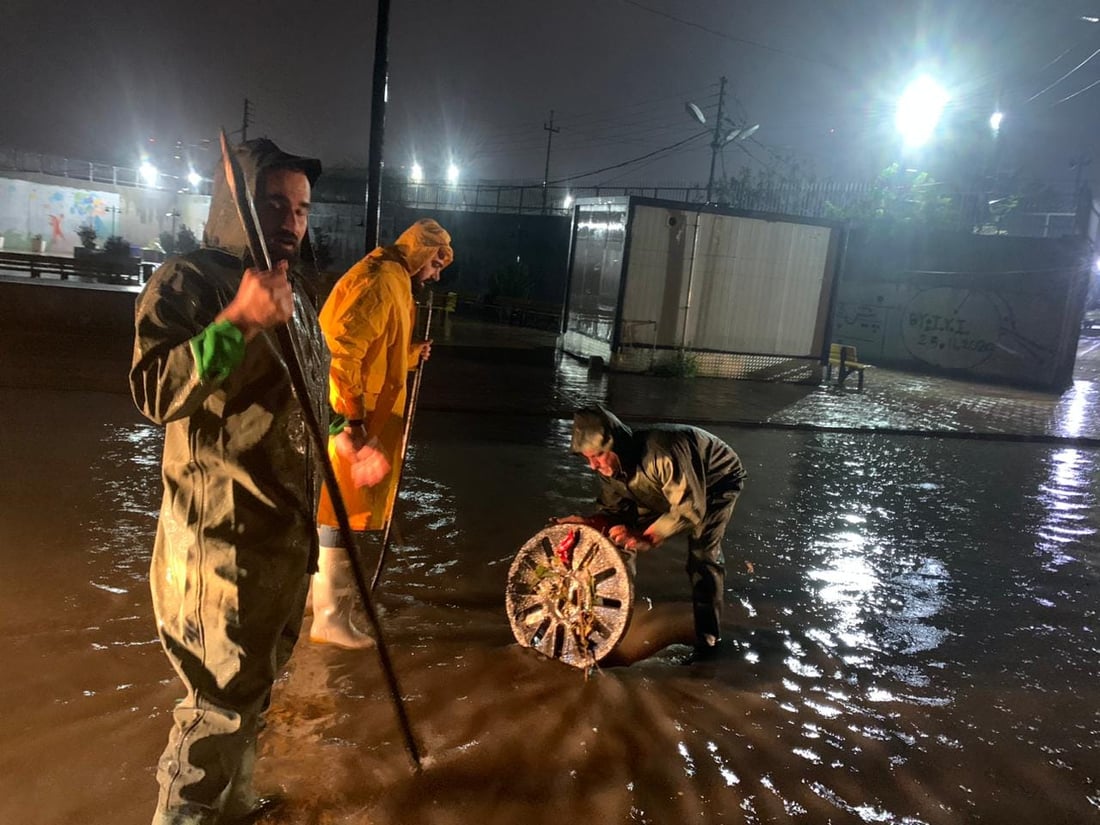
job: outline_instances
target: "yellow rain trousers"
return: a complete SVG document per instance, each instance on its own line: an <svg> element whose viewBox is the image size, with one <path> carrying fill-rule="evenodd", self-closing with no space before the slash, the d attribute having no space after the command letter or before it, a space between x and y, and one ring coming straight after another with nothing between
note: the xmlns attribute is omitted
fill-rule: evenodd
<svg viewBox="0 0 1100 825"><path fill-rule="evenodd" d="M406 397L407 372L416 366L411 346L416 313L411 276L438 256L445 267L454 259L449 235L435 220L421 219L406 230L393 245L377 248L356 264L336 283L320 314L321 327L331 354L329 399L332 409L350 419L364 419L368 436L378 437L393 469L389 475L375 487L356 489L351 480L350 465L337 454L330 438L329 453L354 532L381 529L390 516L396 494ZM318 525L337 527L337 522L327 488L322 490L317 519Z"/></svg>

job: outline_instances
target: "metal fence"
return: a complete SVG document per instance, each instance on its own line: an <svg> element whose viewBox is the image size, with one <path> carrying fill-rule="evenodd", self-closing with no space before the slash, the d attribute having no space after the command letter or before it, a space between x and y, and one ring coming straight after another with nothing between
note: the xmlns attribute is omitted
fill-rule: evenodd
<svg viewBox="0 0 1100 825"><path fill-rule="evenodd" d="M68 179L119 186L136 187L166 191L180 191L186 188L195 194L209 194L209 181L204 179L197 187L193 187L181 178L158 170L156 184L150 184L141 177L140 171L136 168L0 147L0 171L30 174L39 174Z"/></svg>
<svg viewBox="0 0 1100 825"><path fill-rule="evenodd" d="M624 186L543 186L539 183L414 183L385 176L381 202L416 209L569 216L576 198L634 196L697 204L706 202L706 188L692 185ZM940 227L978 233L1041 237L1095 234L1098 222L1092 198L1087 186L1076 192L1049 192L1023 196L996 195L989 192L948 191L942 184L935 184L936 218ZM915 215L928 205L906 201L906 186L891 192L879 182L817 182L748 184L729 179L718 187L717 205L734 209L817 218L840 218L872 214L885 192ZM186 181L161 171L154 186L142 181L139 169L0 147L0 171L40 174L89 182L181 192ZM335 170L321 177L313 196L316 202L365 204L366 174L361 170ZM209 194L210 181L204 179L195 194Z"/></svg>

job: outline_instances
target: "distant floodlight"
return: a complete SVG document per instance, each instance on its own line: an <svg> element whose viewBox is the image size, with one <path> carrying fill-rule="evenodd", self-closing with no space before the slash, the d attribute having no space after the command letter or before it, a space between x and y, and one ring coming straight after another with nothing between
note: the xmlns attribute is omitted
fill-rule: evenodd
<svg viewBox="0 0 1100 825"><path fill-rule="evenodd" d="M756 124L742 131L739 136L739 140L746 140L756 133L760 128L760 124Z"/></svg>
<svg viewBox="0 0 1100 825"><path fill-rule="evenodd" d="M701 125L706 125L706 117L700 108L695 104L691 102L685 102L685 108L689 115L693 117Z"/></svg>
<svg viewBox="0 0 1100 825"><path fill-rule="evenodd" d="M1080 19L1085 22L1096 24L1096 23L1100 23L1100 17L1090 16L1081 16Z"/></svg>
<svg viewBox="0 0 1100 825"><path fill-rule="evenodd" d="M459 169L455 163L451 162L448 167L447 172L447 180L449 184L453 185L457 184L459 177Z"/></svg>
<svg viewBox="0 0 1100 825"><path fill-rule="evenodd" d="M995 133L999 132L1004 116L1003 112L997 111L990 116L989 122L991 130Z"/></svg>
<svg viewBox="0 0 1100 825"><path fill-rule="evenodd" d="M158 179L159 173L156 167L148 161L143 161L139 168L139 173L143 181L150 186L155 186Z"/></svg>
<svg viewBox="0 0 1100 825"><path fill-rule="evenodd" d="M567 193L564 198L563 203L563 209L568 209L572 207L573 201L573 196L569 193Z"/></svg>
<svg viewBox="0 0 1100 825"><path fill-rule="evenodd" d="M411 167L409 178L412 183L421 183L424 178L422 167L418 163L414 161Z"/></svg>
<svg viewBox="0 0 1100 825"><path fill-rule="evenodd" d="M1095 262L1094 264L1095 268L1099 273L1100 271L1100 258L1098 258Z"/></svg>
<svg viewBox="0 0 1100 825"><path fill-rule="evenodd" d="M197 172L192 169L188 172L187 178L189 185L194 188L198 187L202 180L202 178Z"/></svg>
<svg viewBox="0 0 1100 825"><path fill-rule="evenodd" d="M936 128L945 106L950 98L946 90L928 75L921 75L909 84L903 93L897 105L895 124L907 145L913 148L922 145L928 141Z"/></svg>

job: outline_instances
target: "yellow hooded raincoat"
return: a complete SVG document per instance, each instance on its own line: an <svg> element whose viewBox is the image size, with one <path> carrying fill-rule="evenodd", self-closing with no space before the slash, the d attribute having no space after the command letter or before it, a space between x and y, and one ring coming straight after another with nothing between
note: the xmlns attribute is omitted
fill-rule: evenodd
<svg viewBox="0 0 1100 825"><path fill-rule="evenodd" d="M351 481L350 466L337 454L330 438L329 452L354 531L380 530L391 512L395 495L406 398L407 371L416 367L411 344L416 315L410 277L437 256L446 267L453 259L449 234L433 219L421 219L406 230L392 246L379 247L356 264L336 283L320 314L320 324L331 353L329 397L333 410L351 419L364 419L368 435L379 438L393 468L388 476L375 487L356 489ZM334 527L338 525L327 489L323 489L317 517L318 524Z"/></svg>

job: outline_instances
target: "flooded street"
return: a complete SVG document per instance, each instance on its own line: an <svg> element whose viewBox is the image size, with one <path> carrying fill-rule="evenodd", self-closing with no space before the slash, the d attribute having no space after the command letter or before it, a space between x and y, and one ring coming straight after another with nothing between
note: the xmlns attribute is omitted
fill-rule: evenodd
<svg viewBox="0 0 1100 825"><path fill-rule="evenodd" d="M515 551L552 516L590 509L595 479L568 450L569 421L555 415L568 399L550 392L520 411L476 412L426 408L419 413L399 511L399 537L378 597L387 639L425 763L420 775L411 772L374 654L298 644L288 675L276 686L256 786L289 794L285 823L548 825L552 823L1076 823L1100 820L1100 451L1057 444L709 426L738 450L750 475L727 536L726 647L714 661L692 662L684 542L675 540L641 559L629 652L655 654L630 666L607 667L590 677L515 645L504 609L504 582ZM126 395L0 388L0 540L6 596L0 621L1 701L7 723L0 730L0 822L24 825L128 825L148 822L156 797L154 770L180 690L156 639L146 579L160 490L160 431L141 420Z"/></svg>

